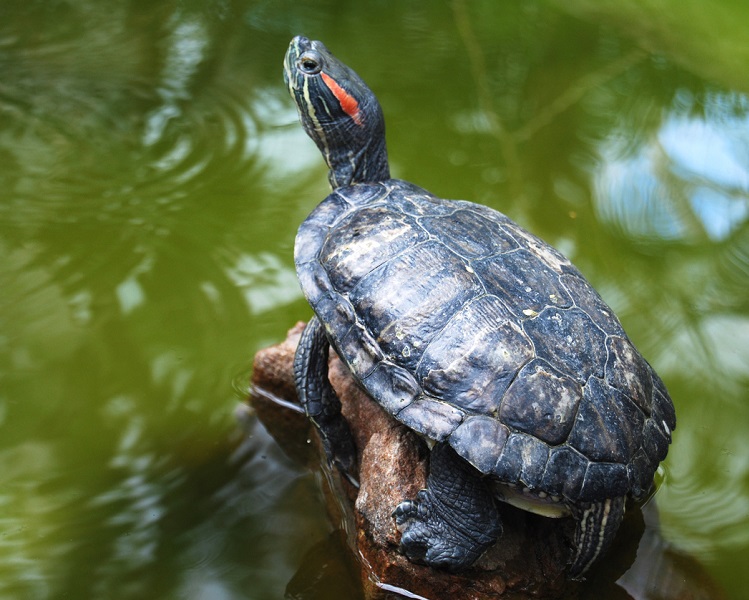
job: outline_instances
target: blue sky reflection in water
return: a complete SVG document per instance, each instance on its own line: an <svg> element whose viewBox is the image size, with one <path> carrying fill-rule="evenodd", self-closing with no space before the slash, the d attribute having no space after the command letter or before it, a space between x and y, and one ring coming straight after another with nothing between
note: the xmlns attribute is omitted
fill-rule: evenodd
<svg viewBox="0 0 749 600"><path fill-rule="evenodd" d="M281 78L281 60L291 35L302 33L322 40L367 79L385 107L393 172L442 196L478 200L503 211L568 254L615 309L635 343L664 378L677 404L679 424L657 497L663 540L701 565L730 598L741 598L749 583L743 563L749 548L749 81L741 68L749 49L744 32L749 9L726 0L694 19L698 2L457 2L436 6L390 2L360 4L267 2L156 3L72 1L4 3L0 13L0 413L0 598L272 598L291 597L338 598L355 592L341 549L323 512L317 478L287 457L251 415L236 419L256 349L279 341L297 320L310 317L293 273L292 250L296 227L328 190L322 159L299 125ZM338 582L307 590L309 553L328 556Z"/></svg>
<svg viewBox="0 0 749 600"><path fill-rule="evenodd" d="M630 153L619 145L615 134L602 148L601 165L597 174L598 191L596 200L603 219L633 236L688 241L692 235L706 235L714 242L726 241L749 217L749 174L745 168L749 158L749 120L746 97L738 94L714 94L702 98L705 115L693 115L695 98L686 106L675 106L665 114L662 123L651 139L646 140ZM627 144L627 132L622 130L618 141Z"/></svg>

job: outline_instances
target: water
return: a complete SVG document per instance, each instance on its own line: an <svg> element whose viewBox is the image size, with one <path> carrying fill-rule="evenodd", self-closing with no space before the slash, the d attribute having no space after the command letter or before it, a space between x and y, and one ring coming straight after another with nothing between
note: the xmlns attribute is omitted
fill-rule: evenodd
<svg viewBox="0 0 749 600"><path fill-rule="evenodd" d="M291 252L296 227L328 190L322 160L302 131L281 79L281 60L292 34L320 39L357 69L377 93L387 115L392 171L443 196L476 200L500 209L568 254L614 307L634 341L667 382L680 420L658 495L662 536L671 548L698 562L730 598L742 598L749 583L744 565L749 551L749 102L747 7L738 2L665 1L463 2L434 6L385 0L352 6L331 2L121 2L4 0L0 13L0 598L281 598L294 592L314 553L329 555L334 565L346 562L323 511L317 478L288 459L252 416L240 427L234 411L246 392L252 356L310 313L295 284ZM325 582L312 598L338 598L354 585L344 576Z"/></svg>

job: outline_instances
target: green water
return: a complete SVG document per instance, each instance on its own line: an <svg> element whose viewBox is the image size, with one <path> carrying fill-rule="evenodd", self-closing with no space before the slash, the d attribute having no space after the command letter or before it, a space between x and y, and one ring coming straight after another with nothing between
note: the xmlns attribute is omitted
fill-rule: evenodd
<svg viewBox="0 0 749 600"><path fill-rule="evenodd" d="M253 352L282 339L287 328L310 315L296 284L291 253L296 227L328 190L322 160L299 126L280 74L283 55L292 34L321 39L366 78L385 108L393 173L447 197L473 199L503 211L568 254L617 312L635 343L663 377L675 401L679 422L657 497L663 540L733 598L744 598L749 582L749 289L749 4L727 0L584 0L429 3L382 0L365 3L227 0L174 2L69 0L0 1L0 598L105 598L274 599L309 568L309 552L328 552L331 569L344 560L329 534L316 477L290 461L253 418L239 428L234 410L246 394ZM311 592L288 592L288 598L338 598L354 594L352 581L338 579Z"/></svg>

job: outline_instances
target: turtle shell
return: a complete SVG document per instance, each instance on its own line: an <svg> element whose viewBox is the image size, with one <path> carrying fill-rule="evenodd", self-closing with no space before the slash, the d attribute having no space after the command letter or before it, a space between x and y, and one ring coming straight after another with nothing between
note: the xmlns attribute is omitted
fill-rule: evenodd
<svg viewBox="0 0 749 600"><path fill-rule="evenodd" d="M658 463L665 457L675 423L674 407L662 382L630 342L616 316L573 265L563 255L495 210L468 202L443 200L408 182L391 180L337 189L316 208L300 227L295 244L295 263L304 294L325 327L332 345L368 394L399 421L429 439L448 442L458 454L482 472L505 482L572 501L593 501L625 495L641 496L648 490Z"/></svg>

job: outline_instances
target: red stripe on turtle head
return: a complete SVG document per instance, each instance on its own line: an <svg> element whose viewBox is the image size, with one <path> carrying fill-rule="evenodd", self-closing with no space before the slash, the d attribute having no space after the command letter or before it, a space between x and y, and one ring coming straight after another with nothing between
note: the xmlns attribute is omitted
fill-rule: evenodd
<svg viewBox="0 0 749 600"><path fill-rule="evenodd" d="M321 75L324 82L329 89L335 96L344 112L350 116L357 125L362 126L363 122L360 114L358 101L345 90L331 77L322 71Z"/></svg>

